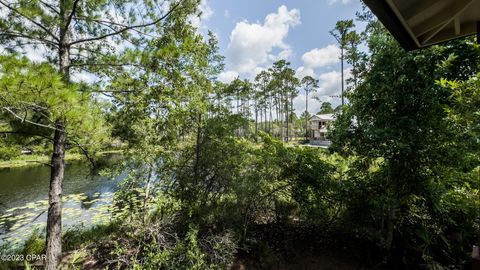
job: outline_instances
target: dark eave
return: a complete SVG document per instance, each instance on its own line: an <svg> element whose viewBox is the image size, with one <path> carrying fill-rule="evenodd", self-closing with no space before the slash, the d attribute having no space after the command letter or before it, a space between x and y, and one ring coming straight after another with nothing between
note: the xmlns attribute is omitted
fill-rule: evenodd
<svg viewBox="0 0 480 270"><path fill-rule="evenodd" d="M378 18L405 50L414 50L454 39L472 35L479 32L480 26L480 0L362 0Z"/></svg>
<svg viewBox="0 0 480 270"><path fill-rule="evenodd" d="M387 3L386 1L380 0L363 0L364 2L377 17L404 49L409 50L414 50L419 48L419 47L412 38L401 22Z"/></svg>

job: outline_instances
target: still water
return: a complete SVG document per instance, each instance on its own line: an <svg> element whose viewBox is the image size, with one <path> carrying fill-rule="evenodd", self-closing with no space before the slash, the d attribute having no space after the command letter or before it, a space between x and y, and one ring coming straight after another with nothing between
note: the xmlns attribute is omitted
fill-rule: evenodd
<svg viewBox="0 0 480 270"><path fill-rule="evenodd" d="M35 230L42 232L45 226L48 204L48 193L50 170L47 166L33 166L0 170L0 243L7 241L14 243L19 243L29 236ZM111 203L118 184L125 177L125 173L113 178L102 176L91 171L88 164L79 161L67 162L65 174L63 202L63 227L77 226L87 226L107 222L110 217Z"/></svg>

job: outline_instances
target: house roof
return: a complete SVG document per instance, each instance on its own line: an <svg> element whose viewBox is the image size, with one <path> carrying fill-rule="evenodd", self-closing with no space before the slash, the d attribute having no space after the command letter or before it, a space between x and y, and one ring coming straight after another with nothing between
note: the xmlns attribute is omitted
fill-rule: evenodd
<svg viewBox="0 0 480 270"><path fill-rule="evenodd" d="M480 0L372 0L364 0L365 3L403 47L407 50L412 50L454 39L476 34L480 37Z"/></svg>
<svg viewBox="0 0 480 270"><path fill-rule="evenodd" d="M330 121L334 121L335 119L335 115L333 114L318 114L313 116L312 116L310 120L319 120Z"/></svg>

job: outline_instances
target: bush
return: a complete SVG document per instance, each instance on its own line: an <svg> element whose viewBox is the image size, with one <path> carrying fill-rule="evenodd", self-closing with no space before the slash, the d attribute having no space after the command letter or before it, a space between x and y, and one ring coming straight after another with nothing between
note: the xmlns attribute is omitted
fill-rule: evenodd
<svg viewBox="0 0 480 270"><path fill-rule="evenodd" d="M41 254L45 254L46 250L46 243L44 235L40 234L38 231L34 231L31 235L25 242L23 246L22 253L22 254L26 255L31 254L39 255Z"/></svg>
<svg viewBox="0 0 480 270"><path fill-rule="evenodd" d="M64 234L62 239L62 243L64 250L69 251L79 249L88 244L93 242L97 242L102 240L118 230L118 225L115 223L109 223L107 224L95 225L95 226L88 228L78 226L70 227Z"/></svg>
<svg viewBox="0 0 480 270"><path fill-rule="evenodd" d="M10 160L21 155L20 151L17 148L13 146L3 145L0 144L0 160Z"/></svg>
<svg viewBox="0 0 480 270"><path fill-rule="evenodd" d="M208 235L199 239L199 231L191 228L183 239L176 239L175 243L171 248L166 248L157 242L153 242L146 246L146 251L143 257L144 262L134 264L139 269L167 269L190 270L218 270L229 269L233 263L235 257L236 245L230 234L218 235Z"/></svg>

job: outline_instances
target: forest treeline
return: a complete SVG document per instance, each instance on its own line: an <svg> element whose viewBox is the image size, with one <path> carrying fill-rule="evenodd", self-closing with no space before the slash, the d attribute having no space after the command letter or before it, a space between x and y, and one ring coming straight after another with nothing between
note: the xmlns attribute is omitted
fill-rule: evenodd
<svg viewBox="0 0 480 270"><path fill-rule="evenodd" d="M307 137L309 116L307 111L297 118L292 101L302 89L308 94L318 89L318 81L313 77L298 78L288 62L282 59L250 81L238 78L230 83L220 83L216 77L225 68L213 33L203 36L190 23L190 17L198 15L198 0L167 1L159 8L155 1L142 1L143 9L136 9L126 2L64 0L52 5L42 1L0 2L7 12L0 15L0 43L8 52L0 56L0 157L11 158L18 146L35 145L51 156L51 173L46 234L34 235L17 252L47 254L45 265L32 265L46 269L90 267L104 269L230 269L241 261L250 269L271 269L277 260L288 262L293 250L305 249L313 253L333 253L368 269L463 269L469 266L472 245L480 242L480 48L471 37L413 52L405 52L370 12L364 10L355 18L367 26L362 32L356 32L353 20L340 21L333 32L342 48L342 59L351 65L352 75L344 90L345 104L335 110L337 120L330 130L331 148L323 149L287 143L294 137ZM61 199L66 151L82 152L95 166L95 153L112 147L113 142L120 142L125 162L109 169L110 173L130 172L113 200L117 210L110 224L81 229L61 230ZM45 62L35 62L21 55L22 48L40 45L49 53ZM78 83L71 80L79 71L86 71L100 79L96 84ZM127 14L121 23L115 21L112 10ZM320 112L333 113L330 104L324 104ZM13 262L3 267L33 267Z"/></svg>

